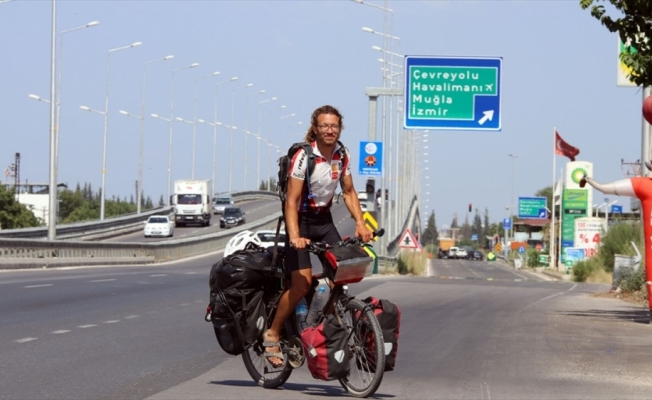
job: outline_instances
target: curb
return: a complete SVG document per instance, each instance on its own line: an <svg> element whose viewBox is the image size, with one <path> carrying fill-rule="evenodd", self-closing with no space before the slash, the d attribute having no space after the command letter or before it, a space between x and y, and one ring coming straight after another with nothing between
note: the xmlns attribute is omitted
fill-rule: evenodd
<svg viewBox="0 0 652 400"><path fill-rule="evenodd" d="M571 280L571 275L569 274L563 274L549 270L544 269L541 273L561 281L566 281L570 282Z"/></svg>

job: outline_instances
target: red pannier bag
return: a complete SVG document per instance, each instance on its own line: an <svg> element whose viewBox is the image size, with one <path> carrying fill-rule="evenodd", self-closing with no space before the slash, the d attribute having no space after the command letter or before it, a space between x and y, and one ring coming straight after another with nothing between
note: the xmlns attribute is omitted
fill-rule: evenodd
<svg viewBox="0 0 652 400"><path fill-rule="evenodd" d="M374 312L383 333L383 338L385 354L385 360L384 371L394 371L398 349L398 343L400 324L401 311L395 304L385 299L380 300L374 297L369 297L363 301L370 305ZM368 345L370 349L369 353L372 357L375 353L373 350L375 343L373 336L373 332L369 332L366 336ZM375 364L373 361L369 363L371 370Z"/></svg>
<svg viewBox="0 0 652 400"><path fill-rule="evenodd" d="M314 378L327 381L344 378L348 375L350 368L350 350L348 342L348 334L345 327L338 322L337 318L333 315L328 315L321 324L316 327L308 327L301 333L301 337L308 364L308 368Z"/></svg>

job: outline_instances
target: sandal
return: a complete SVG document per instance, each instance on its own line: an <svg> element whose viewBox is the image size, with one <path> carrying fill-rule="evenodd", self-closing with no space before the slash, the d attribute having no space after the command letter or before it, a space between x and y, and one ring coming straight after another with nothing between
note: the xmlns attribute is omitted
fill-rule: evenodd
<svg viewBox="0 0 652 400"><path fill-rule="evenodd" d="M264 340L262 345L265 347L265 351L263 355L265 359L272 367L277 368L282 367L285 363L284 354L280 351L281 347L280 341L270 341ZM278 352L266 351L270 348L278 348L279 350ZM273 362L271 358L275 358L280 360L280 362ZM263 335L263 340L266 335L265 334L269 331L265 331Z"/></svg>

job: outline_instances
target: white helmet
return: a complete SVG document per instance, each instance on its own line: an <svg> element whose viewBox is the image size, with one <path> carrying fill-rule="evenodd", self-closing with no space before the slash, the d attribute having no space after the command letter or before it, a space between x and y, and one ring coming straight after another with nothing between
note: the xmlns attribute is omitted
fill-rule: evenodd
<svg viewBox="0 0 652 400"><path fill-rule="evenodd" d="M230 239L226 245L224 253L224 258L240 250L250 249L262 246L262 242L254 232L246 230L237 234Z"/></svg>

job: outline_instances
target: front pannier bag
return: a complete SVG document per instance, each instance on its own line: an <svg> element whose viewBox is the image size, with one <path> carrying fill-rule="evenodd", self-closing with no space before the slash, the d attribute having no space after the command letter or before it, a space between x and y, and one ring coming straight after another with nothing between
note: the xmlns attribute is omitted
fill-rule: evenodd
<svg viewBox="0 0 652 400"><path fill-rule="evenodd" d="M348 342L348 334L345 327L340 323L334 315L328 315L323 322L316 327L308 327L301 333L301 337L304 347L309 369L313 378L327 381L344 378L348 375L350 368L350 350Z"/></svg>

